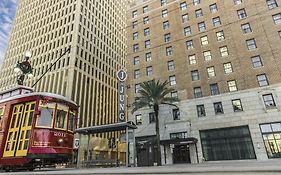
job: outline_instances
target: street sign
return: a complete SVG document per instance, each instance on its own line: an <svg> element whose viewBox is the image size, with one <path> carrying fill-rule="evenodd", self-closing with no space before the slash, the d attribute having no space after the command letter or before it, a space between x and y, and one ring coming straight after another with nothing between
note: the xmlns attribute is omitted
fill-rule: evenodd
<svg viewBox="0 0 281 175"><path fill-rule="evenodd" d="M74 142L73 148L76 149L78 149L80 146L80 140L79 139L75 139Z"/></svg>

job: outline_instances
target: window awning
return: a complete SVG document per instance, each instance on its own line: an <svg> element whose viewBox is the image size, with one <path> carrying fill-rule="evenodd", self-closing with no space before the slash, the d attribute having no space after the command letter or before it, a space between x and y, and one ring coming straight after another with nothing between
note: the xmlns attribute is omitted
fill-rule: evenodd
<svg viewBox="0 0 281 175"><path fill-rule="evenodd" d="M198 139L197 139L193 137L188 137L190 138L178 138L166 140L160 140L160 144L162 145L177 144L190 144L197 143Z"/></svg>
<svg viewBox="0 0 281 175"><path fill-rule="evenodd" d="M75 130L76 133L85 134L85 135L90 134L103 133L107 132L122 131L127 129L125 128L132 129L137 129L136 125L131 121L127 121L127 122L114 123L110 124L95 126L87 127L83 128L79 128Z"/></svg>

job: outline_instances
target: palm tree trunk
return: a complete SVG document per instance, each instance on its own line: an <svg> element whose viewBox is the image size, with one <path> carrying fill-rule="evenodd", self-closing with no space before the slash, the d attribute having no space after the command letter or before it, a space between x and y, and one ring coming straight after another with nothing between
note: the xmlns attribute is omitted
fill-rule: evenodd
<svg viewBox="0 0 281 175"><path fill-rule="evenodd" d="M156 122L155 126L156 132L156 141L157 151L156 156L157 154L157 165L159 166L163 165L161 163L161 153L160 142L160 138L159 123L159 105L154 105L154 109Z"/></svg>

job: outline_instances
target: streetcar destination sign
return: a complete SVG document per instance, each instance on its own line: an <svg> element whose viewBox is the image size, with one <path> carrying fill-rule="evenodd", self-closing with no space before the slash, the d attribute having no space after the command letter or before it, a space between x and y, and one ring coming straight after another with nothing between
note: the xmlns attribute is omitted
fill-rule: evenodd
<svg viewBox="0 0 281 175"><path fill-rule="evenodd" d="M119 101L118 108L118 114L119 122L124 122L125 120L125 81L127 77L127 73L123 70L122 69L117 72L117 77L119 81L118 92L119 94L118 95L119 100L118 103Z"/></svg>

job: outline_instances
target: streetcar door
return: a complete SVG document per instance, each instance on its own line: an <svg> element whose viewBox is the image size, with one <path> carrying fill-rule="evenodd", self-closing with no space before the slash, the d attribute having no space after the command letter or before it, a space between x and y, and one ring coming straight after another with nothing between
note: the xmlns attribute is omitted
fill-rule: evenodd
<svg viewBox="0 0 281 175"><path fill-rule="evenodd" d="M8 135L8 136L6 140L5 148L4 152L3 157L13 157L26 156L27 154L28 147L31 129L33 114L34 114L34 110L35 102L30 102L30 103L14 105L9 128Z"/></svg>

